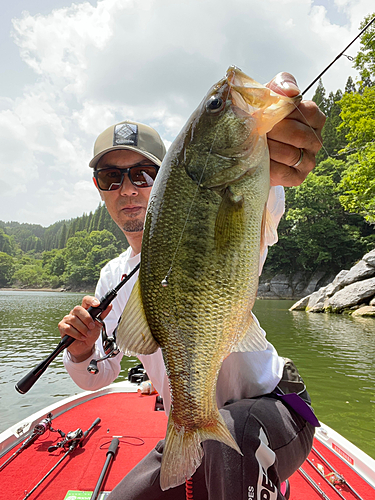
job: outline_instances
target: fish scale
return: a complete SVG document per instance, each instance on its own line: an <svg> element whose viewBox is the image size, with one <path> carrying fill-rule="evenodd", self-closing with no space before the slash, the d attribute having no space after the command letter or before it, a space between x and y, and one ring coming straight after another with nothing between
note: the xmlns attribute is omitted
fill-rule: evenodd
<svg viewBox="0 0 375 500"><path fill-rule="evenodd" d="M168 151L151 192L144 229L139 277L126 306L118 330L118 344L124 351L136 354L151 354L161 347L171 392L171 407L161 468L160 484L163 490L179 485L192 475L201 462L203 451L200 443L207 439L213 439L224 443L242 453L226 427L216 405L216 382L222 362L232 352L265 349L267 344L262 331L254 320L251 311L257 292L260 253L264 231L271 229L265 208L269 191L269 157L265 133L292 110L297 100L278 95L254 81L236 68L230 67L225 77L211 88ZM160 285L165 278L168 286Z"/></svg>

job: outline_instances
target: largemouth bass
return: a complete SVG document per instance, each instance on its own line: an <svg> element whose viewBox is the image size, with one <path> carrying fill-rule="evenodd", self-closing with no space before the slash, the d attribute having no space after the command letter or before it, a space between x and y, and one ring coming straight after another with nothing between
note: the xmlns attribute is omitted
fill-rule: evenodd
<svg viewBox="0 0 375 500"><path fill-rule="evenodd" d="M160 485L163 490L179 485L192 476L202 460L203 450L200 443L208 439L220 441L242 453L219 413L216 402L216 382L222 362L231 352L263 350L267 344L262 332L253 319L252 309L257 293L260 251L264 243L265 231L273 230L266 208L269 191L269 157L266 134L275 124L291 112L300 99L280 96L247 76L237 68L230 66L225 77L212 87L171 146L155 181L148 205L143 238L140 273L124 311L118 329L118 343L123 352L135 354L151 354L161 347L171 390L171 405L161 469Z"/></svg>

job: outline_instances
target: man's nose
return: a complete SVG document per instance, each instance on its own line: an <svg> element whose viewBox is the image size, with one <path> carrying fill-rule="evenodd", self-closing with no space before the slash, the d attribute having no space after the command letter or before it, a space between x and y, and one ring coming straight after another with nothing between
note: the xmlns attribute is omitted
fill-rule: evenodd
<svg viewBox="0 0 375 500"><path fill-rule="evenodd" d="M133 184L131 182L129 177L129 173L126 173L122 184L120 188L121 194L121 195L126 196L136 196L138 195L138 191L137 187Z"/></svg>

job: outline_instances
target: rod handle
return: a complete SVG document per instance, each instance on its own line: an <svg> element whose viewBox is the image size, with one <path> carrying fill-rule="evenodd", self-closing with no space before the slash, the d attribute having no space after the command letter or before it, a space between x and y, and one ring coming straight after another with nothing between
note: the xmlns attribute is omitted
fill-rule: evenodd
<svg viewBox="0 0 375 500"><path fill-rule="evenodd" d="M113 438L106 454L108 456L110 453L113 457L115 455L119 444L119 439L117 438Z"/></svg>
<svg viewBox="0 0 375 500"><path fill-rule="evenodd" d="M63 338L54 350L48 357L35 367L26 375L15 385L15 389L21 394L27 393L45 371L49 365L62 351L73 343L75 339L67 335L63 337Z"/></svg>
<svg viewBox="0 0 375 500"><path fill-rule="evenodd" d="M83 434L83 438L85 438L88 434L95 426L101 422L101 419L99 418L97 418L91 425Z"/></svg>

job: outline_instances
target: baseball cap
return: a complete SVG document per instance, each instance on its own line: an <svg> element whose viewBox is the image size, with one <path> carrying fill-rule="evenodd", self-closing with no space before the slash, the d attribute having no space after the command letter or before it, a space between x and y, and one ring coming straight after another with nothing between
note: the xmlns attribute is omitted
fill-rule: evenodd
<svg viewBox="0 0 375 500"><path fill-rule="evenodd" d="M88 165L94 169L101 157L108 152L121 149L135 151L149 159L157 165L160 166L165 155L166 151L163 141L157 132L150 126L137 122L127 120L111 126L99 135L94 144L94 156Z"/></svg>

